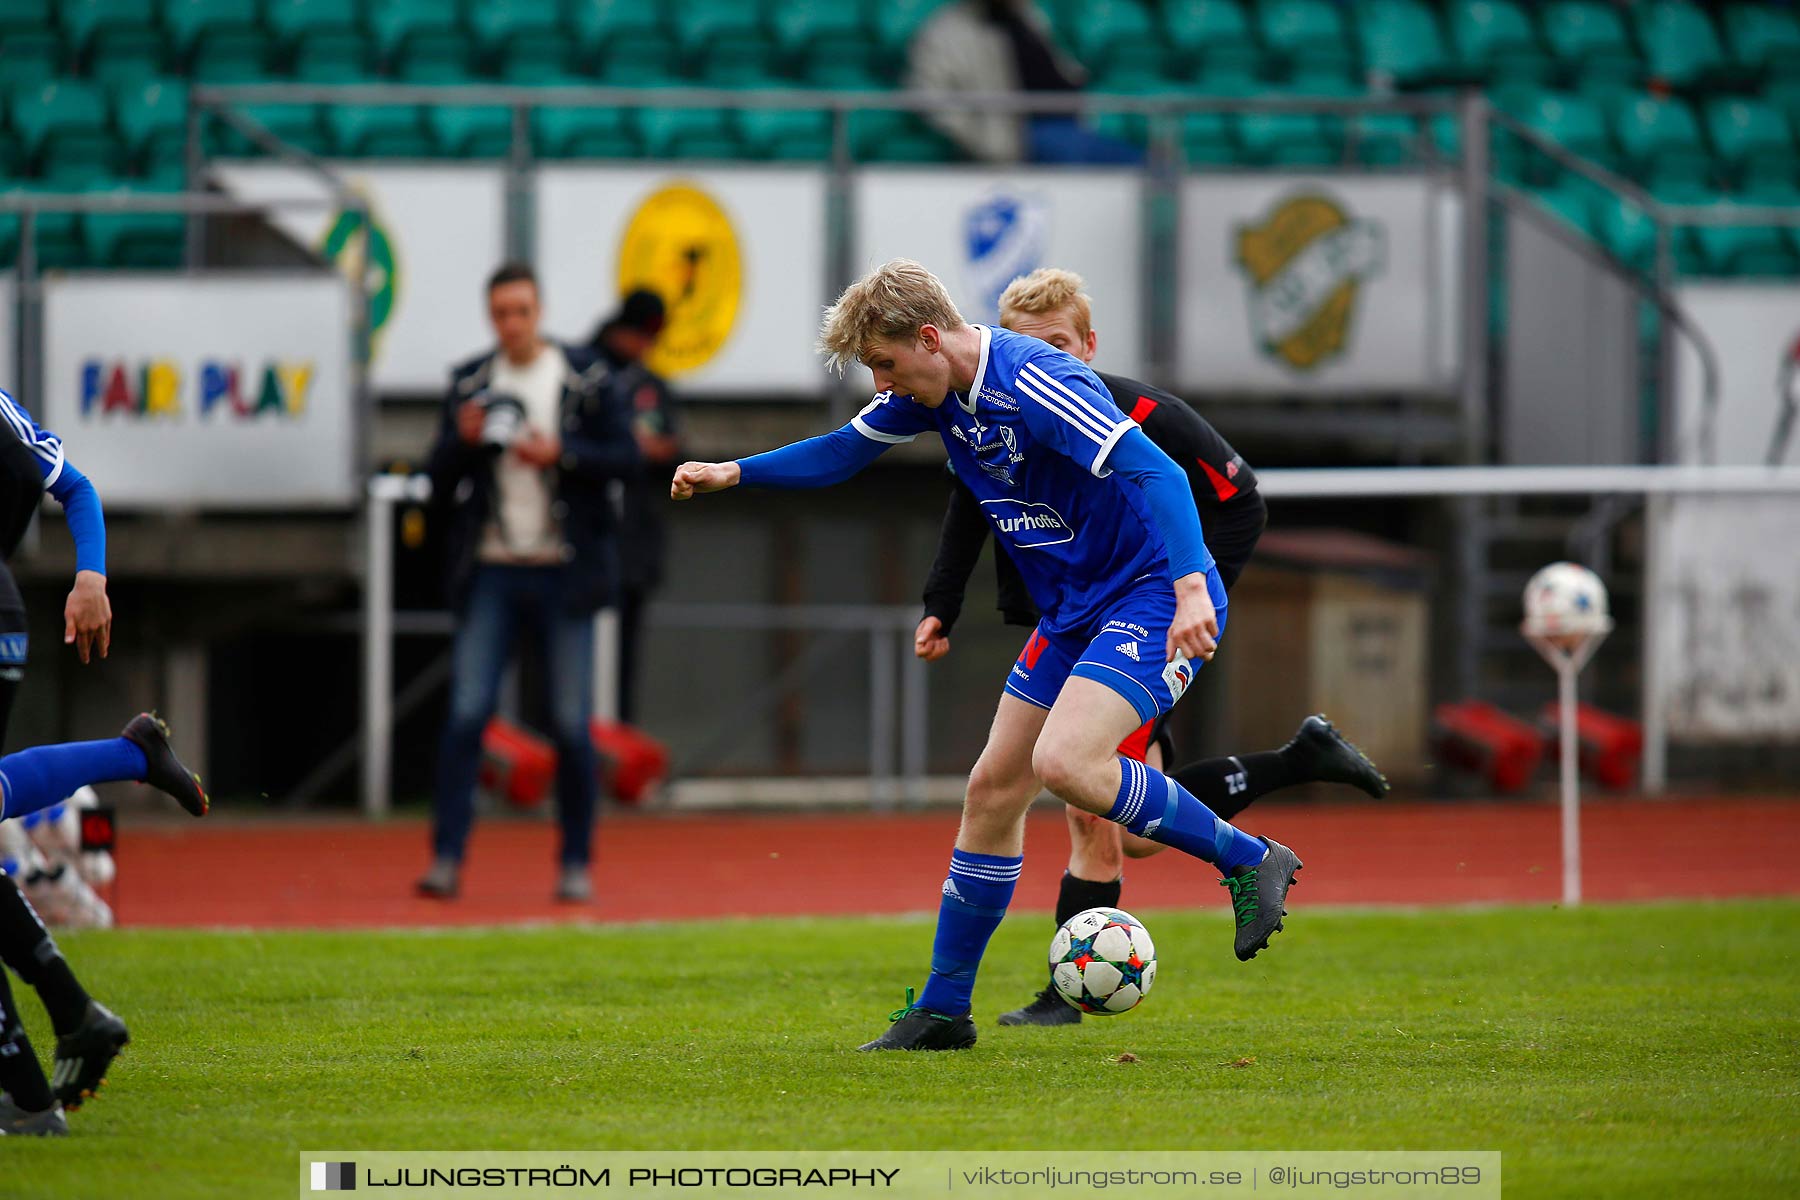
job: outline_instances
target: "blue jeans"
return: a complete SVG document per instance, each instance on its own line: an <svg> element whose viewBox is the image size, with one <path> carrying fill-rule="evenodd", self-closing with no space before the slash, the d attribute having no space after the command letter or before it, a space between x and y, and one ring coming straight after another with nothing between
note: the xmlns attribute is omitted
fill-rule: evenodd
<svg viewBox="0 0 1800 1200"><path fill-rule="evenodd" d="M592 616L568 614L562 603L565 570L558 566L482 566L476 569L453 644L450 712L440 747L433 848L437 856L460 862L473 821L473 796L480 761L482 733L495 711L502 675L521 624L541 638L557 754L557 796L561 836L560 862L567 867L589 863L597 793L595 756L589 735L594 649Z"/></svg>
<svg viewBox="0 0 1800 1200"><path fill-rule="evenodd" d="M1131 143L1097 131L1068 116L1033 116L1027 122L1028 157L1030 162L1066 165L1144 165L1145 152Z"/></svg>

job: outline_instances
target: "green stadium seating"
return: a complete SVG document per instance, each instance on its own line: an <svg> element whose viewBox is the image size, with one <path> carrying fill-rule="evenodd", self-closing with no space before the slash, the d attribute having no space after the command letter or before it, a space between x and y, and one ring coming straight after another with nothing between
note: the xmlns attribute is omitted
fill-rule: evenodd
<svg viewBox="0 0 1800 1200"><path fill-rule="evenodd" d="M1412 117L1396 113L1358 114L1344 122L1346 151L1358 163L1371 166L1397 166L1410 164L1420 160L1422 152L1418 123Z"/></svg>
<svg viewBox="0 0 1800 1200"><path fill-rule="evenodd" d="M110 84L160 75L167 66L162 31L158 28L154 0L62 0L59 9L61 26L75 56L86 65L88 75L97 81Z"/></svg>
<svg viewBox="0 0 1800 1200"><path fill-rule="evenodd" d="M1643 209L1615 193L1607 192L1595 198L1594 218L1600 241L1618 260L1627 266L1642 271L1654 266L1656 235L1654 222Z"/></svg>
<svg viewBox="0 0 1800 1200"><path fill-rule="evenodd" d="M680 57L687 71L699 82L717 86L753 84L778 78L776 48L764 25L759 5L736 0L688 0L669 9Z"/></svg>
<svg viewBox="0 0 1800 1200"><path fill-rule="evenodd" d="M277 60L275 39L262 27L256 0L164 0L163 19L169 45L177 61L185 63L188 74L194 79L223 83L248 83L268 80Z"/></svg>
<svg viewBox="0 0 1800 1200"><path fill-rule="evenodd" d="M115 124L123 141L126 153L141 173L152 174L158 166L183 164L185 154L188 87L185 81L170 79L152 79L144 81L134 81L114 86L111 91Z"/></svg>
<svg viewBox="0 0 1800 1200"><path fill-rule="evenodd" d="M576 42L576 55L584 70L599 75L605 83L626 86L663 83L678 74L674 37L663 21L660 6L636 0L575 0L570 15L570 26Z"/></svg>
<svg viewBox="0 0 1800 1200"><path fill-rule="evenodd" d="M536 152L546 157L567 158L629 158L641 153L641 147L625 113L616 109L568 107L546 107L533 110L531 117L532 140Z"/></svg>
<svg viewBox="0 0 1800 1200"><path fill-rule="evenodd" d="M449 33L462 34L457 0L371 0L365 10L365 21L376 40L378 54L391 64L409 41L418 36L439 36Z"/></svg>
<svg viewBox="0 0 1800 1200"><path fill-rule="evenodd" d="M184 215L177 211L116 213L98 212L84 214L81 224L85 258L91 265L127 269L172 268L182 264L186 224ZM173 191L180 188L142 182L115 189L125 195Z"/></svg>
<svg viewBox="0 0 1800 1200"><path fill-rule="evenodd" d="M1632 85L1642 78L1643 66L1617 8L1604 0L1566 0L1546 6L1540 22L1545 40L1565 74L1587 87L1599 89Z"/></svg>
<svg viewBox="0 0 1800 1200"><path fill-rule="evenodd" d="M848 118L848 136L853 160L864 162L916 163L938 163L958 161L962 156L955 144L912 113L881 110L852 111Z"/></svg>
<svg viewBox="0 0 1800 1200"><path fill-rule="evenodd" d="M0 0L0 37L7 37L18 33L47 31L54 25L51 0Z"/></svg>
<svg viewBox="0 0 1800 1200"><path fill-rule="evenodd" d="M236 106L236 112L257 122L282 141L315 154L325 154L329 148L318 107L310 104L275 103L255 103ZM211 152L227 156L260 156L267 153L245 134L217 116L208 121L207 144Z"/></svg>
<svg viewBox="0 0 1800 1200"><path fill-rule="evenodd" d="M26 172L26 160L20 140L12 131L0 127L0 180L22 177Z"/></svg>
<svg viewBox="0 0 1800 1200"><path fill-rule="evenodd" d="M1366 68L1370 73L1384 75L1401 87L1423 86L1450 79L1455 72L1433 12L1417 0L1370 0L1361 7L1358 25L1359 43Z"/></svg>
<svg viewBox="0 0 1800 1200"><path fill-rule="evenodd" d="M1539 44L1531 21L1522 8L1511 0L1451 0L1449 6L1449 25L1452 41L1466 69L1490 83L1513 81L1544 82L1552 75L1552 63Z"/></svg>
<svg viewBox="0 0 1800 1200"><path fill-rule="evenodd" d="M789 110L743 109L736 112L740 141L752 156L761 159L792 161L826 161L832 156L832 115L826 110Z"/></svg>
<svg viewBox="0 0 1800 1200"><path fill-rule="evenodd" d="M1162 5L1163 31L1170 46L1176 75L1198 79L1220 74L1253 79L1260 74L1263 63L1263 54L1253 35L1249 21L1237 0L1164 0Z"/></svg>
<svg viewBox="0 0 1800 1200"><path fill-rule="evenodd" d="M1800 76L1800 17L1790 8L1778 8L1768 4L1738 3L1725 11L1723 23L1727 41L1734 57L1745 66L1774 76L1791 77Z"/></svg>
<svg viewBox="0 0 1800 1200"><path fill-rule="evenodd" d="M1634 175L1652 188L1668 189L1684 185L1704 183L1711 175L1712 160L1702 140L1699 127L1689 106L1678 98L1659 99L1645 95L1621 103L1613 113L1614 135Z"/></svg>
<svg viewBox="0 0 1800 1200"><path fill-rule="evenodd" d="M63 74L65 55L61 40L50 30L34 30L8 33L0 36L0 78L10 87L47 82Z"/></svg>
<svg viewBox="0 0 1800 1200"><path fill-rule="evenodd" d="M944 6L949 0L877 0L873 7L872 26L881 54L891 63L891 74L896 77L903 73L907 45L918 29L937 9Z"/></svg>
<svg viewBox="0 0 1800 1200"><path fill-rule="evenodd" d="M776 5L769 19L778 55L792 76L809 82L832 78L846 61L863 70L873 70L875 40L862 5L841 0L788 0Z"/></svg>
<svg viewBox="0 0 1800 1200"><path fill-rule="evenodd" d="M410 106L338 104L324 109L324 121L333 155L352 157L424 157L430 154L431 144L423 126L419 109Z"/></svg>
<svg viewBox="0 0 1800 1200"><path fill-rule="evenodd" d="M1600 106L1590 98L1578 95L1532 89L1515 105L1509 105L1508 110L1534 131L1553 139L1566 148L1610 169L1617 169L1620 164L1608 133L1605 116ZM1527 155L1526 176L1539 183L1549 183L1560 172L1545 156Z"/></svg>
<svg viewBox="0 0 1800 1200"><path fill-rule="evenodd" d="M296 79L318 83L347 82L368 76L376 62L374 39L363 26L360 7L354 0L278 0L267 7L267 25L287 58Z"/></svg>
<svg viewBox="0 0 1800 1200"><path fill-rule="evenodd" d="M1236 120L1236 130L1244 161L1254 165L1303 167L1338 163L1342 158L1342 133L1339 123L1317 114L1298 112L1241 113Z"/></svg>
<svg viewBox="0 0 1800 1200"><path fill-rule="evenodd" d="M1562 186L1532 192L1533 199L1553 215L1578 232L1592 237L1598 234L1593 218L1591 194L1587 189L1576 186Z"/></svg>
<svg viewBox="0 0 1800 1200"><path fill-rule="evenodd" d="M13 127L20 136L22 153L39 174L68 181L100 172L115 173L120 169L122 154L110 128L108 105L101 89L76 80L57 80L15 90L10 97Z"/></svg>
<svg viewBox="0 0 1800 1200"><path fill-rule="evenodd" d="M1708 274L1731 276L1788 276L1800 274L1800 255L1782 227L1744 226L1700 226L1692 229L1692 238L1698 249L1703 271Z"/></svg>
<svg viewBox="0 0 1800 1200"><path fill-rule="evenodd" d="M439 104L424 108L423 118L437 155L454 158L505 158L511 153L511 111L503 106L452 105Z"/></svg>
<svg viewBox="0 0 1800 1200"><path fill-rule="evenodd" d="M1349 79L1355 65L1354 53L1340 9L1326 0L1264 0L1257 9L1259 30L1263 40L1283 63L1288 79Z"/></svg>
<svg viewBox="0 0 1800 1200"><path fill-rule="evenodd" d="M458 29L420 28L411 31L403 38L389 60L392 73L399 81L423 84L462 84L479 77L475 43Z"/></svg>
<svg viewBox="0 0 1800 1200"><path fill-rule="evenodd" d="M36 215L34 237L37 263L40 269L62 269L85 265L85 249L79 215L68 211L41 211ZM64 181L33 181L0 185L0 189L13 193L58 192L87 189ZM19 226L15 225L11 233L0 238L11 242L15 256L18 248Z"/></svg>
<svg viewBox="0 0 1800 1200"><path fill-rule="evenodd" d="M1735 179L1746 180L1753 178L1800 180L1800 154L1787 118L1781 111L1761 101L1734 97L1721 97L1712 101L1706 111L1707 128L1719 159Z"/></svg>
<svg viewBox="0 0 1800 1200"><path fill-rule="evenodd" d="M567 70L571 59L571 42L561 23L557 7L538 0L482 0L468 9L468 22L484 59L495 65L501 77L512 82L531 82L535 76L561 73Z"/></svg>
<svg viewBox="0 0 1800 1200"><path fill-rule="evenodd" d="M249 32L260 33L261 29L257 0L162 0L162 19L164 27L179 56L186 58L198 43L211 37Z"/></svg>
<svg viewBox="0 0 1800 1200"><path fill-rule="evenodd" d="M728 110L719 108L670 108L643 108L633 113L633 120L643 144L643 153L650 158L682 158L727 159L741 156L742 148Z"/></svg>
<svg viewBox="0 0 1800 1200"><path fill-rule="evenodd" d="M1067 22L1067 38L1059 43L1093 74L1117 78L1137 75L1156 79L1164 76L1166 53L1148 8L1139 0L1080 0L1073 18Z"/></svg>
<svg viewBox="0 0 1800 1200"><path fill-rule="evenodd" d="M1220 166L1234 165L1240 157L1231 118L1224 113L1184 113L1179 119L1181 150L1186 162L1193 165Z"/></svg>
<svg viewBox="0 0 1800 1200"><path fill-rule="evenodd" d="M1726 71L1723 51L1711 20L1696 6L1683 0L1648 0L1631 8L1639 40L1644 49L1647 73L1651 76L1678 87L1703 85Z"/></svg>

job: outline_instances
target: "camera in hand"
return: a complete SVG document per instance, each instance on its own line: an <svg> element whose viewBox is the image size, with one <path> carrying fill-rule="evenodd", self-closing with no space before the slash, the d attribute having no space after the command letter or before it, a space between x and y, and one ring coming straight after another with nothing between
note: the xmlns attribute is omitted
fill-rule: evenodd
<svg viewBox="0 0 1800 1200"><path fill-rule="evenodd" d="M506 393L484 393L480 400L484 415L480 440L484 448L497 452L505 450L515 441L524 427L526 419L525 406L517 397Z"/></svg>

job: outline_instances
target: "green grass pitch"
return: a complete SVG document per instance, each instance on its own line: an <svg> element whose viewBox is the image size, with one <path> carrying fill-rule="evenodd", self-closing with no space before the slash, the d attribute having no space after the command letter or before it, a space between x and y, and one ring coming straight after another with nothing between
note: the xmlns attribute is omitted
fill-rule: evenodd
<svg viewBox="0 0 1800 1200"><path fill-rule="evenodd" d="M453 932L231 934L128 931L65 937L65 950L94 991L130 1021L135 1041L102 1097L74 1116L70 1140L5 1144L1 1193L11 1197L290 1197L300 1149L1077 1148L1100 1136L1118 1149L1501 1149L1508 1196L1800 1195L1800 903L1770 902L1547 910L1386 912L1298 911L1272 951L1246 967L1231 958L1226 913L1143 913L1161 957L1157 988L1138 1012L1062 1030L1001 1030L991 1018L1036 989L1050 929L1043 914L1016 914L995 938L976 998L981 1044L957 1055L861 1056L850 1048L875 1034L927 957L931 926L922 919L797 920ZM35 998L20 994L41 1052L51 1043Z"/></svg>

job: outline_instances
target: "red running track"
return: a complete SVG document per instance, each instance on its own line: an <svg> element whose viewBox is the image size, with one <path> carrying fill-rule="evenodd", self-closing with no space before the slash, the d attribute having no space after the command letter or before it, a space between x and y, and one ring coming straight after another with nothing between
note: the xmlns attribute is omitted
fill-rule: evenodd
<svg viewBox="0 0 1800 1200"><path fill-rule="evenodd" d="M572 908L552 902L554 830L539 822L489 821L475 831L461 898L450 903L418 899L410 888L428 858L426 827L415 820L374 825L348 820L262 820L128 830L121 841L116 909L122 925L186 927L392 927L549 921L625 921L733 916L917 912L934 908L957 823L953 811L918 814L623 815L604 823L598 837L597 904ZM1290 844L1307 862L1297 903L1411 905L1556 902L1560 895L1559 820L1555 806L1511 803L1438 805L1260 805L1243 824ZM1800 801L1693 799L1676 801L1595 801L1583 807L1586 897L1601 901L1800 894ZM1212 870L1172 852L1128 866L1127 904L1149 908L1224 904ZM1046 810L1031 817L1025 868L1014 907L1050 911L1066 852L1063 816Z"/></svg>

